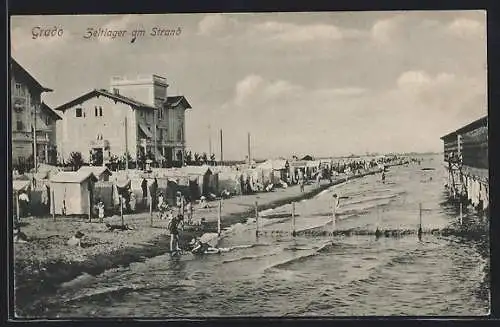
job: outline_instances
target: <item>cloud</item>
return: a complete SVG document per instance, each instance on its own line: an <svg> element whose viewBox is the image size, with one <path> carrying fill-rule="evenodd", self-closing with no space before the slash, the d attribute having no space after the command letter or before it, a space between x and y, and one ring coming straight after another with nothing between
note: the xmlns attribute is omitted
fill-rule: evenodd
<svg viewBox="0 0 500 327"><path fill-rule="evenodd" d="M116 16L107 23L101 27L105 30L116 31L128 30L129 25L134 24L132 23L141 21L142 15L136 14L128 14L124 15ZM118 40L108 37L99 37L98 42L105 44L110 44L111 42L115 42ZM127 42L130 39L126 38ZM124 38L119 38L122 39Z"/></svg>
<svg viewBox="0 0 500 327"><path fill-rule="evenodd" d="M453 21L447 26L447 32L458 37L463 38L484 38L486 34L486 29L484 24L476 20L464 18L458 18Z"/></svg>
<svg viewBox="0 0 500 327"><path fill-rule="evenodd" d="M398 33L398 29L401 22L403 16L399 15L391 18L383 19L379 20L375 22L371 29L371 36L373 41L377 44L381 45L385 45L391 42Z"/></svg>
<svg viewBox="0 0 500 327"><path fill-rule="evenodd" d="M400 97L406 99L407 106L411 107L416 115L424 115L428 117L430 122L438 124L439 128L443 128L443 125L449 124L454 125L458 122L464 122L471 121L482 115L487 113L486 80L453 74L447 73L440 73L431 75L423 71L408 71L401 74L397 81L397 88L393 92L398 93Z"/></svg>
<svg viewBox="0 0 500 327"><path fill-rule="evenodd" d="M364 94L367 90L363 88L351 87L347 87L345 88L340 88L332 89L331 91L333 95L350 96L352 96Z"/></svg>
<svg viewBox="0 0 500 327"><path fill-rule="evenodd" d="M285 23L273 21L269 21L264 23L258 24L255 27L258 32L266 33L270 39L286 42L302 42L322 40L330 40L334 41L343 39L345 36L341 29L334 25L326 24L316 24L302 25L290 23Z"/></svg>
<svg viewBox="0 0 500 327"><path fill-rule="evenodd" d="M234 102L238 105L244 105L256 92L263 82L262 76L254 75L250 75L245 78L237 83L236 88L236 92Z"/></svg>
<svg viewBox="0 0 500 327"><path fill-rule="evenodd" d="M198 34L204 36L218 35L224 32L232 32L232 29L239 23L236 19L229 16L225 14L211 14L205 16L198 24Z"/></svg>
<svg viewBox="0 0 500 327"><path fill-rule="evenodd" d="M264 78L258 75L253 74L247 76L236 84L235 93L233 103L239 106L254 105L278 98L284 96L292 96L302 89L302 87L283 80L279 80L271 82L264 80Z"/></svg>

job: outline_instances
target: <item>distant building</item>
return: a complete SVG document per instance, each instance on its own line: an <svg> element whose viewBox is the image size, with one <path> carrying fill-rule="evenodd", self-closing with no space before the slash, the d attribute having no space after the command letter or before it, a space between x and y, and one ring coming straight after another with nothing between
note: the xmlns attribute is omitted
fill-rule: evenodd
<svg viewBox="0 0 500 327"><path fill-rule="evenodd" d="M11 83L11 111L12 115L11 119L12 133L12 162L14 166L21 164L32 163L34 150L33 129L36 125L37 147L37 155L38 163L42 163L55 164L57 160L56 137L56 121L62 118L51 108L41 101L41 95L45 92L52 92L52 90L43 86L15 60L11 57L10 61Z"/></svg>
<svg viewBox="0 0 500 327"><path fill-rule="evenodd" d="M122 157L127 150L134 161L141 155L149 155L159 162L165 161L170 162L182 159L185 151L185 110L190 109L190 105L184 96L167 97L167 89L168 85L165 78L155 75L144 77L140 76L134 79L116 77L112 78L110 90L93 90L56 108L63 113L63 119L59 137L59 148L61 156L67 161L71 152L81 152L85 161L89 163L91 152L99 154L104 160L98 164L105 163L112 156ZM125 120L127 125L125 129Z"/></svg>

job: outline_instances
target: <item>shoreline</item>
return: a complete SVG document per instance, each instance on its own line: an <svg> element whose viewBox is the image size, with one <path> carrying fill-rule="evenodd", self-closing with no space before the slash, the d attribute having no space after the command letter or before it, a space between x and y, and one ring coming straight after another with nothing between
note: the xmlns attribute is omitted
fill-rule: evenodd
<svg viewBox="0 0 500 327"><path fill-rule="evenodd" d="M147 259L168 253L170 238L158 220L153 227L148 227L149 231L157 230L147 237L145 242L136 242L126 239L128 235L124 235L124 245L116 248L102 247L78 260L62 255L49 257L41 256L37 259L28 257L18 259L14 253L15 305L15 311L17 316L43 316L46 306L43 299L48 296L53 296L61 284L68 282L84 274L96 276L107 270L122 267L126 267L135 262L142 262ZM314 183L311 189L297 195L284 196L274 200L263 201L258 207L259 211L276 208L292 202L311 198L330 187L344 183L348 180L361 178L370 175L380 173L379 169L366 171L348 178L339 178L329 183L323 184L318 187ZM238 223L243 223L254 214L254 207L250 207L245 210L229 212L222 215L221 227L226 228ZM195 231L184 231L181 235L180 244L184 245L195 235ZM217 230L217 220L208 220L206 232L212 232ZM256 196L261 199L266 199L266 193L260 193ZM142 219L149 221L149 214ZM57 250L49 246L48 251L53 250ZM13 244L15 247L24 245ZM86 222L82 224L95 225ZM35 293L37 298L32 298ZM132 230L130 234L137 231ZM15 252L20 250L16 248Z"/></svg>

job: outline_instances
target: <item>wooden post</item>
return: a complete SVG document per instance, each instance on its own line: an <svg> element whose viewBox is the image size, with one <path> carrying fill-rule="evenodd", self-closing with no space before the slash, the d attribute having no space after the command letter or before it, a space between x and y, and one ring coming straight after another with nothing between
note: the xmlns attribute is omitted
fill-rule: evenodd
<svg viewBox="0 0 500 327"><path fill-rule="evenodd" d="M222 200L219 200L218 207L218 217L217 224L218 236L222 235L221 234L221 222L222 206Z"/></svg>
<svg viewBox="0 0 500 327"><path fill-rule="evenodd" d="M259 236L259 220L258 207L258 203L259 202L255 201L255 211L256 227L256 236Z"/></svg>
<svg viewBox="0 0 500 327"><path fill-rule="evenodd" d="M211 132L211 127L209 123L208 127L208 131L209 135L208 139L209 143L209 157L212 153L212 147Z"/></svg>
<svg viewBox="0 0 500 327"><path fill-rule="evenodd" d="M185 200L183 196L181 196L181 213L184 217L185 213L185 202L184 202Z"/></svg>
<svg viewBox="0 0 500 327"><path fill-rule="evenodd" d="M127 118L126 116L124 120L125 138L125 157L126 163L125 167L128 175L129 164L128 159L128 127ZM137 167L136 168L137 170Z"/></svg>
<svg viewBox="0 0 500 327"><path fill-rule="evenodd" d="M223 165L223 132L221 128L220 131L220 153L221 161L221 165Z"/></svg>
<svg viewBox="0 0 500 327"><path fill-rule="evenodd" d="M33 113L33 154L34 172L36 173L38 172L37 168L38 162L38 158L37 139L36 121L37 115L37 105L36 103L33 107L34 112Z"/></svg>
<svg viewBox="0 0 500 327"><path fill-rule="evenodd" d="M88 201L89 205L88 212L89 219L89 223L91 222L92 214L92 204L91 191L89 188L88 193ZM87 183L89 183L88 185L90 186L90 181Z"/></svg>
<svg viewBox="0 0 500 327"><path fill-rule="evenodd" d="M295 202L292 202L292 237L295 237L296 235L295 217Z"/></svg>
<svg viewBox="0 0 500 327"><path fill-rule="evenodd" d="M153 224L153 205L152 196L150 192L149 197L149 204L150 220L150 225L152 228Z"/></svg>
<svg viewBox="0 0 500 327"><path fill-rule="evenodd" d="M338 204L338 200L336 197L334 200L332 212L332 238L333 238L336 226L336 208Z"/></svg>
<svg viewBox="0 0 500 327"><path fill-rule="evenodd" d="M50 198L52 209L52 213L53 221L57 220L55 218L55 198L54 191L52 188L51 193L51 200Z"/></svg>
<svg viewBox="0 0 500 327"><path fill-rule="evenodd" d="M250 133L248 133L248 138L247 142L248 150L248 163L250 167L251 161L251 144Z"/></svg>
<svg viewBox="0 0 500 327"><path fill-rule="evenodd" d="M419 203L419 228L422 228L422 205L423 204Z"/></svg>
<svg viewBox="0 0 500 327"><path fill-rule="evenodd" d="M418 235L418 239L421 240L422 236L422 203L419 203L419 222Z"/></svg>
<svg viewBox="0 0 500 327"><path fill-rule="evenodd" d="M459 205L460 207L459 219L461 220L459 220L461 227L463 223L463 205L461 200Z"/></svg>
<svg viewBox="0 0 500 327"><path fill-rule="evenodd" d="M124 223L123 208L123 197L122 195L118 196L120 197L120 214L121 218L122 228L124 227Z"/></svg>
<svg viewBox="0 0 500 327"><path fill-rule="evenodd" d="M19 191L16 191L15 195L16 197L16 211L17 221L20 222L21 218L20 213L19 196Z"/></svg>

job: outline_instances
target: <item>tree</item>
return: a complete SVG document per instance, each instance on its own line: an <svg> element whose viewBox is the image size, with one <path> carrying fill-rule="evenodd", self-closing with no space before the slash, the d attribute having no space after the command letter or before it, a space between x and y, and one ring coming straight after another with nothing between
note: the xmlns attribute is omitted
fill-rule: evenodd
<svg viewBox="0 0 500 327"><path fill-rule="evenodd" d="M210 163L211 165L215 165L216 158L214 153L213 152L210 156Z"/></svg>
<svg viewBox="0 0 500 327"><path fill-rule="evenodd" d="M84 163L82 155L80 152L71 152L69 156L69 162L70 166L72 166L75 171L79 169L83 164Z"/></svg>
<svg viewBox="0 0 500 327"><path fill-rule="evenodd" d="M194 156L194 161L195 165L200 165L200 155L197 153L195 153Z"/></svg>
<svg viewBox="0 0 500 327"><path fill-rule="evenodd" d="M207 154L204 152L201 157L202 164L207 164L208 161Z"/></svg>
<svg viewBox="0 0 500 327"><path fill-rule="evenodd" d="M114 155L111 155L109 159L109 167L112 171L116 171L118 167L119 163L119 159L118 156Z"/></svg>
<svg viewBox="0 0 500 327"><path fill-rule="evenodd" d="M90 154L90 163L93 165L101 165L103 162L103 153L100 151L92 151L91 149Z"/></svg>
<svg viewBox="0 0 500 327"><path fill-rule="evenodd" d="M129 168L130 166L131 161L132 163L132 158L130 154L131 153L129 153L124 154L120 156L120 157L117 161L119 169L126 169L127 161L129 164Z"/></svg>
<svg viewBox="0 0 500 327"><path fill-rule="evenodd" d="M192 161L192 156L191 151L190 151L186 153L185 159L186 165L191 165Z"/></svg>

